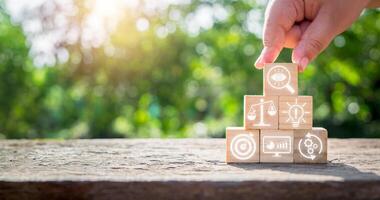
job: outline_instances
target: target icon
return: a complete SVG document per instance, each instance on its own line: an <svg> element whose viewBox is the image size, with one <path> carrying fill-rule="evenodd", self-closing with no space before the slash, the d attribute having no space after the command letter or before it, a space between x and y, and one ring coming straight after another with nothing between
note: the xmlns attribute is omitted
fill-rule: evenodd
<svg viewBox="0 0 380 200"><path fill-rule="evenodd" d="M242 134L234 137L231 142L230 147L231 152L234 157L240 160L247 160L249 159L255 154L256 150L256 143L252 135L250 134Z"/></svg>

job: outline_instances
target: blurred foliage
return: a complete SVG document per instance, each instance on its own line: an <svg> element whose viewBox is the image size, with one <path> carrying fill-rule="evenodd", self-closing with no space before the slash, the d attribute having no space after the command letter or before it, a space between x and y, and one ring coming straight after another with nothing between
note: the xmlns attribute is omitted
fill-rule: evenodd
<svg viewBox="0 0 380 200"><path fill-rule="evenodd" d="M262 72L253 68L253 62L262 48L260 37L263 13L265 5L248 0L242 1L194 1L190 3L169 5L163 9L141 9L150 2L141 1L139 9L126 9L114 24L94 23L106 31L106 39L100 42L85 43L91 35L95 38L102 33L85 31L82 27L91 12L91 1L73 1L73 6L64 9L50 0L36 7L33 12L24 12L20 20L11 16L3 1L0 11L0 138L99 138L122 137L223 137L225 126L241 126L243 118L243 94L262 94ZM367 10L349 30L336 38L326 51L317 58L300 77L300 94L314 96L314 126L322 126L327 128L331 137L380 137L380 36L380 10ZM59 50L54 54L53 61L41 65L37 53L30 53L43 47L33 46L33 40L39 35L48 41L46 34L63 27L65 31L62 37L71 34L70 30L77 30L79 37L75 40L58 40L53 46ZM40 32L32 34L25 29L28 20L38 18L42 27ZM290 50L284 50L278 61L290 62ZM66 23L57 23L56 18L66 16ZM75 11L67 15L68 10Z"/></svg>

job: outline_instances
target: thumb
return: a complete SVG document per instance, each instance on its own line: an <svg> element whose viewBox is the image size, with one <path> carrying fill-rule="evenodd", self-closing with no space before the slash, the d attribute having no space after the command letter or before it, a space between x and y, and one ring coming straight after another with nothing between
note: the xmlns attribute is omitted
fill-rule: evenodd
<svg viewBox="0 0 380 200"><path fill-rule="evenodd" d="M328 15L318 15L307 28L303 34L298 44L294 49L292 55L292 61L298 64L299 68L299 71L303 71L311 60L312 60L321 52L327 47L334 37L338 34L337 27L333 25L331 20Z"/></svg>

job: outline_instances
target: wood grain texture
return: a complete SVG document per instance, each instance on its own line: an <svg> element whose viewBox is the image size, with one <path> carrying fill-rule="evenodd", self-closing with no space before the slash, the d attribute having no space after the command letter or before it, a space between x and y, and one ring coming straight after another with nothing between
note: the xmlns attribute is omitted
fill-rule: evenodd
<svg viewBox="0 0 380 200"><path fill-rule="evenodd" d="M327 163L327 142L328 134L326 129L319 127L314 127L309 130L294 130L294 163Z"/></svg>
<svg viewBox="0 0 380 200"><path fill-rule="evenodd" d="M226 130L226 163L259 163L259 157L260 153L259 151L260 147L259 142L260 139L259 134L259 130L245 130L244 127L227 127Z"/></svg>
<svg viewBox="0 0 380 200"><path fill-rule="evenodd" d="M261 143L260 152L260 163L293 163L293 148L294 134L293 130L260 130L260 145Z"/></svg>
<svg viewBox="0 0 380 200"><path fill-rule="evenodd" d="M278 96L272 96L250 95L244 95L244 127L247 129L278 129L279 122L278 121L279 117Z"/></svg>
<svg viewBox="0 0 380 200"><path fill-rule="evenodd" d="M43 140L6 140L0 141L0 200L15 199L166 199L259 199L380 199L380 139L329 139L328 152L328 164L319 165L287 164L225 164L225 138L221 139L131 139L47 141Z"/></svg>
<svg viewBox="0 0 380 200"><path fill-rule="evenodd" d="M264 95L267 96L298 96L298 69L297 64L289 63L271 63L265 65L263 72L263 77Z"/></svg>
<svg viewBox="0 0 380 200"><path fill-rule="evenodd" d="M312 96L279 96L279 129L312 129L313 123L313 100Z"/></svg>

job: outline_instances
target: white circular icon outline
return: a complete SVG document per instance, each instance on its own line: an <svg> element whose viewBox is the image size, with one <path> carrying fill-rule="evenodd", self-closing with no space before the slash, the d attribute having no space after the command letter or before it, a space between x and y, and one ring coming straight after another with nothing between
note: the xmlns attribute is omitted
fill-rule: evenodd
<svg viewBox="0 0 380 200"><path fill-rule="evenodd" d="M250 134L242 134L235 136L232 140L230 146L230 150L233 156L238 159L241 160L247 160L251 158L255 153L257 148L256 145L256 143L252 135ZM245 151L242 151L240 145L247 145L247 147L243 149Z"/></svg>
<svg viewBox="0 0 380 200"><path fill-rule="evenodd" d="M322 140L317 136L308 132L304 138L300 139L298 146L299 151L302 156L307 159L313 160L319 155L322 153L323 145ZM315 138L318 141L319 145L319 151L317 152L314 151L314 144L311 138ZM301 143L305 143L303 145L308 149L306 150L308 155L307 155L303 152L301 147Z"/></svg>
<svg viewBox="0 0 380 200"><path fill-rule="evenodd" d="M273 67L268 71L267 76L268 83L272 88L280 90L285 88L290 92L293 94L295 92L294 88L290 85L291 79L291 75L289 70L283 66L279 65L277 65ZM287 74L284 74L287 80L282 86L278 86L273 83L274 80L271 80L271 75L274 70L281 70Z"/></svg>

